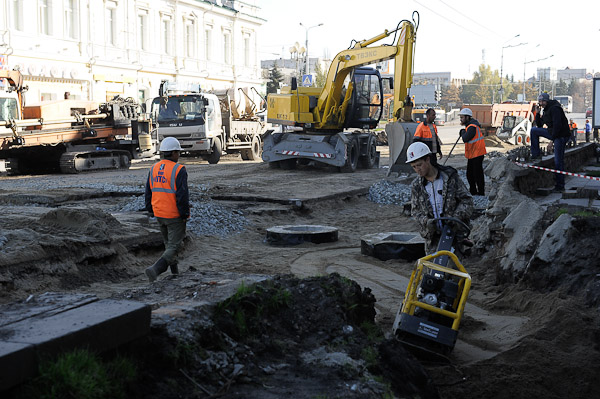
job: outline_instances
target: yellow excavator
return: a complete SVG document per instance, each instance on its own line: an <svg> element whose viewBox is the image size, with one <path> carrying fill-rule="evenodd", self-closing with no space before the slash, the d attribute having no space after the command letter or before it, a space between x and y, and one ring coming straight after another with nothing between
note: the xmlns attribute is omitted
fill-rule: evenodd
<svg viewBox="0 0 600 399"><path fill-rule="evenodd" d="M349 49L342 51L336 55L328 71L325 86L321 88L299 86L293 77L291 86L282 87L280 94L269 94L267 98L267 122L281 126L281 130L265 134L262 157L270 166L292 169L299 163L307 163L314 161L338 167L340 172L354 172L359 166L372 169L378 162L378 154L376 150L376 137L372 130L378 125L383 109L383 80L378 70L365 66L388 60L394 60L394 76L390 83L394 96L393 120L386 127L390 151L390 173L404 168L405 149L410 143L417 125L411 118L412 102L409 96L409 89L412 85L414 48L419 17L415 10L411 21L403 20L391 31L387 30L371 39L355 42ZM394 38L393 45L372 45L393 34Z"/></svg>

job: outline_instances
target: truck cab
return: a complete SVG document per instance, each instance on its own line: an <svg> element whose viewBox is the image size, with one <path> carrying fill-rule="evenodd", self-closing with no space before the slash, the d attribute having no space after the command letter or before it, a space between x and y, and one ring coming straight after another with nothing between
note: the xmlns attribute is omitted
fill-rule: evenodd
<svg viewBox="0 0 600 399"><path fill-rule="evenodd" d="M174 137L179 140L185 155L197 156L205 154L211 150L215 137L221 137L221 112L218 99L215 95L204 93L189 93L185 94L168 94L164 96L157 97L152 100L150 111L156 127L158 140L162 141L165 137Z"/></svg>

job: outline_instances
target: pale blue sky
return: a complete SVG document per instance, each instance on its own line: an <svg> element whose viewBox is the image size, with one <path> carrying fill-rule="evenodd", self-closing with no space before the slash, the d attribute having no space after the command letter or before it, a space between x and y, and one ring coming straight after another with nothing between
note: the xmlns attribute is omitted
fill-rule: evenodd
<svg viewBox="0 0 600 399"><path fill-rule="evenodd" d="M591 0L551 1L531 1L507 0L496 2L480 0L374 0L370 1L358 0L256 0L266 21L260 32L260 59L271 59L281 55L283 49L285 59L290 57L288 49L296 42L304 45L306 34L300 22L306 26L323 25L309 30L309 56L322 56L327 50L331 56L348 47L352 39L366 39L395 28L402 19L410 19L414 9L420 13L420 23L417 35L414 72L430 72L451 71L454 77L471 77L483 60L494 69L501 69L502 46L528 44L504 49L504 59L502 63L504 74L514 74L516 81L523 78L525 61L533 61L553 55L545 61L527 63L526 68L527 78L535 73L536 67L583 68L600 71L600 53L597 49L600 42L600 2ZM379 42L389 44L393 38L389 37Z"/></svg>

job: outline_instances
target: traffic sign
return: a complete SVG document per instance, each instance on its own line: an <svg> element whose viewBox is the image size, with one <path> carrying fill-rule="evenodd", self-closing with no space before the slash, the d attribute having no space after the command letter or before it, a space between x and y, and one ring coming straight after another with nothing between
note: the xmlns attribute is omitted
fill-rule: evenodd
<svg viewBox="0 0 600 399"><path fill-rule="evenodd" d="M311 74L306 74L308 75L303 75L302 80L302 85L306 87L312 86L313 80L313 75Z"/></svg>
<svg viewBox="0 0 600 399"><path fill-rule="evenodd" d="M591 73L586 73L585 78L588 80L592 80L593 78L593 74Z"/></svg>

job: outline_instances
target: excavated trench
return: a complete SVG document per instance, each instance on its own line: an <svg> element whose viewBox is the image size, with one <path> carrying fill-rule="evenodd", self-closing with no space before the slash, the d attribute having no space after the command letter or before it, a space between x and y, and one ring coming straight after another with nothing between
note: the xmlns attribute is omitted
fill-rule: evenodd
<svg viewBox="0 0 600 399"><path fill-rule="evenodd" d="M388 336L414 263L379 259L360 253L360 239L366 234L388 231L415 231L414 223L402 213L402 207L384 207L367 201L361 193L312 202L246 201L229 194L210 207L199 204L196 211L207 214L207 225L198 227L186 244L180 279L166 276L149 286L142 272L160 253L162 240L151 220L139 211L115 211L115 202L140 204L133 197L108 194L93 196L82 192L64 201L51 200L43 193L24 192L5 205L0 236L0 300L4 303L47 291L79 291L112 298L134 300L153 304L152 334L119 350L138 360L140 380L128 388L128 397L172 397L351 398L412 397L592 397L600 388L594 367L600 360L598 307L600 303L600 266L595 253L599 218L580 215L581 209L538 208L515 191L507 172L499 173L500 165L494 164L496 177L489 208L473 225L474 253L463 261L474 282L450 365L415 359ZM305 243L292 247L270 247L265 241L267 227L287 224L292 219L304 225L322 224L339 227L339 242L317 244ZM229 214L245 219L243 226L229 225Z"/></svg>

